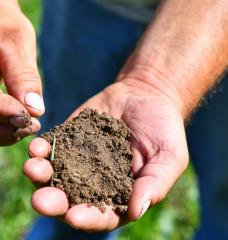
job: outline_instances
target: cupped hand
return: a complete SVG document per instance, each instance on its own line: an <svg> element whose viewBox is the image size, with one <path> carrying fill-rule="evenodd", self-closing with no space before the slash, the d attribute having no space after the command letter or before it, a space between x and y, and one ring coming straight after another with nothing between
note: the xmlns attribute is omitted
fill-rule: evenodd
<svg viewBox="0 0 228 240"><path fill-rule="evenodd" d="M8 1L0 0L0 70L0 75L6 86L7 92L9 94L0 94L0 146L4 145L8 145L18 141L22 137L26 136L38 131L40 128L40 123L35 117L41 116L44 112L44 106L43 102L41 81L36 62L36 40L35 33L31 24L21 11L17 3L17 1L13 0ZM28 129L28 124L23 121L23 116L30 114L32 117L32 121Z"/></svg>
<svg viewBox="0 0 228 240"><path fill-rule="evenodd" d="M61 216L67 223L76 228L86 231L109 231L117 227L124 222L136 220L142 216L148 208L153 206L165 197L177 179L183 172L187 165L188 161L188 153L185 134L183 119L175 103L160 91L147 86L143 82L135 87L131 80L127 80L113 84L97 95L90 99L72 114L70 118L74 117L83 109L87 107L97 109L99 113L106 112L118 118L122 118L126 124L131 130L134 133L131 140L131 146L134 156L132 169L136 179L133 186L133 191L128 206L128 216L120 216L112 211L110 206L104 214L95 207L89 207L85 205L79 205L69 208L68 202L65 193L59 189L46 186L53 172L50 162L46 159L50 152L50 145L44 140L38 137L30 143L29 151L31 158L25 163L24 170L25 174L35 183L40 187L33 195L32 200L32 205L35 210L44 215L53 216Z"/></svg>

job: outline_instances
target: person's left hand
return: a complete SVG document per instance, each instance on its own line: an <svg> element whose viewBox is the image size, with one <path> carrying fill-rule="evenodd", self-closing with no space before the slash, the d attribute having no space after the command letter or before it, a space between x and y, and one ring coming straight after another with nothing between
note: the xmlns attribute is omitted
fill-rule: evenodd
<svg viewBox="0 0 228 240"><path fill-rule="evenodd" d="M70 208L65 194L62 190L52 187L46 187L52 175L53 170L49 161L45 159L50 153L50 146L44 139L38 138L32 141L29 148L29 153L32 158L25 163L24 172L30 179L40 187L33 195L32 200L32 207L42 215L61 217L70 225L85 231L111 231L126 221L135 220L141 217L149 207L154 205L162 200L186 167L188 162L188 152L186 142L183 119L174 99L170 99L164 92L152 87L148 84L143 83L135 84L134 80L128 80L113 84L97 95L89 100L73 113L71 117L75 116L82 110L87 107L97 109L99 113L106 112L118 118L122 118L126 124L136 136L138 141L134 138L131 139L131 146L134 156L132 169L136 179L133 186L133 191L128 206L128 219L115 213L109 206L104 214L97 207L89 207L85 204L77 205Z"/></svg>
<svg viewBox="0 0 228 240"><path fill-rule="evenodd" d="M0 0L0 80L0 84L4 82L7 92L8 93L3 93L0 89L0 146L5 146L13 144L17 142L22 138L32 134L40 130L40 121L36 118L43 115L45 110L42 93L42 84L38 69L36 57L36 37L35 32L31 23L22 12L16 0Z"/></svg>

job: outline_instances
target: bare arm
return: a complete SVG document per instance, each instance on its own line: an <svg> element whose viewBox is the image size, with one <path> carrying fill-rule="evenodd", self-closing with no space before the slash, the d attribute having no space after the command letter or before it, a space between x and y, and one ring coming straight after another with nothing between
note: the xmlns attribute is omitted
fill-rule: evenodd
<svg viewBox="0 0 228 240"><path fill-rule="evenodd" d="M162 3L155 16L133 54L119 75L119 80L124 79L129 79L134 84L132 80L139 80L139 82L145 82L155 88L164 93L173 100L175 100L185 118L194 109L202 97L214 84L225 69L228 63L228 2L225 0L204 0L200 1L194 0L167 0Z"/></svg>

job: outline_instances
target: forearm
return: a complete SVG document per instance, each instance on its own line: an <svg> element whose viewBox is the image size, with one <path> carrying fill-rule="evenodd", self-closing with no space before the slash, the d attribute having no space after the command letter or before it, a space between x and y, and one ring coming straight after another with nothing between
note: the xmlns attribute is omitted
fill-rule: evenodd
<svg viewBox="0 0 228 240"><path fill-rule="evenodd" d="M161 5L156 14L154 19L148 27L144 35L127 63L121 72L118 79L130 79L135 85L138 82L143 82L160 91L176 102L184 118L195 108L202 97L214 84L225 69L228 63L228 2L225 0L205 0L201 1L193 0L167 0Z"/></svg>

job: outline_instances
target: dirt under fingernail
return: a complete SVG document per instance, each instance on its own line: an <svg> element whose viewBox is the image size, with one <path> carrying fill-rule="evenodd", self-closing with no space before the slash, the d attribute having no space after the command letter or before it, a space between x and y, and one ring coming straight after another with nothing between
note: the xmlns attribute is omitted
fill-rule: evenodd
<svg viewBox="0 0 228 240"><path fill-rule="evenodd" d="M54 158L51 162L54 172L50 185L62 189L67 195L70 205L85 204L97 206L103 211L105 205L109 205L121 213L125 213L128 209L127 205L132 192L133 176L131 169L133 155L131 154L129 139L131 132L126 126L123 121L115 118L105 113L99 114L96 110L86 109L73 119L73 120L55 127L48 132L40 135L52 145L55 136L56 140Z"/></svg>

